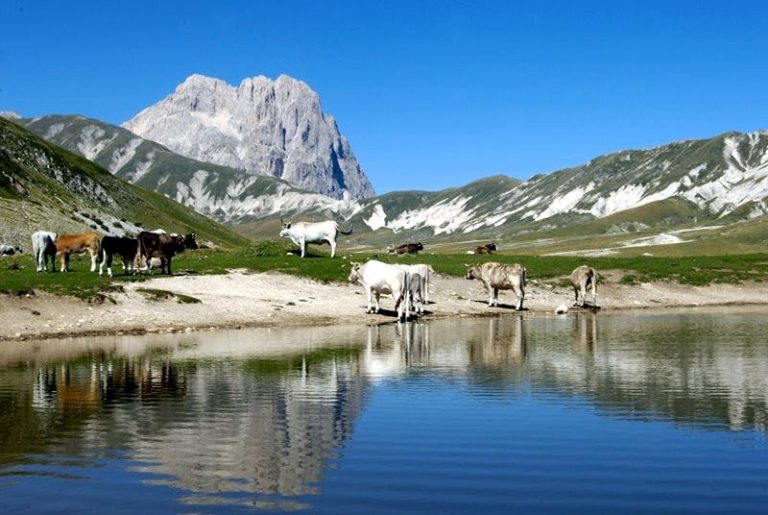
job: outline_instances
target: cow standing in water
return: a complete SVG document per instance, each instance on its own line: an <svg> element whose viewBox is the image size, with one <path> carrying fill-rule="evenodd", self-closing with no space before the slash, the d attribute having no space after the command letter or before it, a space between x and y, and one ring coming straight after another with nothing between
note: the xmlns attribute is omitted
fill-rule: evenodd
<svg viewBox="0 0 768 515"><path fill-rule="evenodd" d="M593 306L597 306L596 299L596 284L598 280L598 275L595 269L587 266L588 265L582 265L574 269L570 277L572 285L574 289L576 303L579 307L583 307L586 302L587 287L591 287L593 299Z"/></svg>
<svg viewBox="0 0 768 515"><path fill-rule="evenodd" d="M507 265L495 262L488 262L481 265L474 265L469 267L466 276L467 279L479 279L484 284L488 291L489 297L488 306L498 306L498 294L499 290L513 290L517 297L517 301L516 310L522 310L524 297L525 293L524 289L527 282L527 271L525 267L516 263L511 265Z"/></svg>
<svg viewBox="0 0 768 515"><path fill-rule="evenodd" d="M339 233L346 235L351 234L352 231L342 231L339 227L338 223L334 221L314 222L294 222L296 223L284 222L281 219L282 225L282 229L279 234L279 237L288 238L300 247L300 256L305 258L307 244L311 243L320 244L327 242L331 247L331 258L334 258L337 245L337 238Z"/></svg>

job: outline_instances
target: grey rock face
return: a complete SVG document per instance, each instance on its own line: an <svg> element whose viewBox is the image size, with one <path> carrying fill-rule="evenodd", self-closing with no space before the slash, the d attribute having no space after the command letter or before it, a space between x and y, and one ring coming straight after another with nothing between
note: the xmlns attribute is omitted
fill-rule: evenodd
<svg viewBox="0 0 768 515"><path fill-rule="evenodd" d="M333 117L323 114L318 96L307 84L283 75L274 80L261 76L246 79L236 88L220 80L194 74L177 87L175 92L122 125L142 137L161 143L175 152L190 158L242 170L244 174L274 176L299 187L337 198L365 198L375 194L372 186L356 159L347 140L340 134Z"/></svg>

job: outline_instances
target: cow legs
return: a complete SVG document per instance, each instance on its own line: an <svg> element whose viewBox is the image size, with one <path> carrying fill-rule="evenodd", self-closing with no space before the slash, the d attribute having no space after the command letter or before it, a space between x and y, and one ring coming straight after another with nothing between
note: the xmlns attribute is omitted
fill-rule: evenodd
<svg viewBox="0 0 768 515"><path fill-rule="evenodd" d="M98 254L98 252L94 252L92 251L90 252L91 260L91 267L90 271L95 273L96 269L96 265Z"/></svg>
<svg viewBox="0 0 768 515"><path fill-rule="evenodd" d="M366 288L367 296L367 300L368 300L366 313L372 313L373 311L372 298L373 294L371 289L370 288Z"/></svg>
<svg viewBox="0 0 768 515"><path fill-rule="evenodd" d="M587 286L588 278L585 277L580 280L579 288L580 290L580 301L577 302L580 307L583 307L586 301Z"/></svg>
<svg viewBox="0 0 768 515"><path fill-rule="evenodd" d="M593 305L596 306L597 306L596 295L596 280L593 278L591 282L591 286L593 299Z"/></svg>
<svg viewBox="0 0 768 515"><path fill-rule="evenodd" d="M519 290L520 291L516 291L517 297L517 301L516 310L519 311L523 309L524 291L521 287Z"/></svg>
<svg viewBox="0 0 768 515"><path fill-rule="evenodd" d="M307 244L305 240L301 239L299 244L300 248L300 257L304 258L306 253Z"/></svg>
<svg viewBox="0 0 768 515"><path fill-rule="evenodd" d="M332 239L327 239L328 242L331 247L331 258L333 258L335 257L336 247L336 242Z"/></svg>
<svg viewBox="0 0 768 515"><path fill-rule="evenodd" d="M67 253L62 253L60 257L61 271L61 272L65 272L68 271L69 254Z"/></svg>

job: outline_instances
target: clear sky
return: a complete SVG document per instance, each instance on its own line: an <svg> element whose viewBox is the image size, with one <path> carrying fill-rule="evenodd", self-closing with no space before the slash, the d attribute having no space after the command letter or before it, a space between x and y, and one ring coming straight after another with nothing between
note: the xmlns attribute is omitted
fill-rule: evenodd
<svg viewBox="0 0 768 515"><path fill-rule="evenodd" d="M749 131L768 127L768 2L660 1L440 1L334 0L91 2L2 0L0 12L0 110L14 109L25 116L72 112L118 124L171 93L190 73L202 73L236 85L246 76L287 74L308 83L320 96L325 112L334 115L378 193L408 189L441 189L500 173L523 179L535 174L577 165L605 152L659 145L675 140L711 136L730 130Z"/></svg>

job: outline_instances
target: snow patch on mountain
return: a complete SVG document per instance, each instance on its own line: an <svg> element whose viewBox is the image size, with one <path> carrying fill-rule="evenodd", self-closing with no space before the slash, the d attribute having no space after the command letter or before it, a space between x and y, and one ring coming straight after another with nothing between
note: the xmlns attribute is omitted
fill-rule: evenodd
<svg viewBox="0 0 768 515"><path fill-rule="evenodd" d="M467 208L470 197L459 196L443 201L423 209L406 211L401 214L387 225L395 232L404 230L428 227L432 228L435 235L452 233L462 228L462 225L472 218L475 209Z"/></svg>
<svg viewBox="0 0 768 515"><path fill-rule="evenodd" d="M379 204L376 204L371 215L368 219L364 219L363 222L367 225L374 231L378 229L386 226L386 214L383 207Z"/></svg>
<svg viewBox="0 0 768 515"><path fill-rule="evenodd" d="M143 140L139 138L133 138L124 146L119 148L114 151L108 169L113 173L115 173L123 168L135 155L137 149Z"/></svg>
<svg viewBox="0 0 768 515"><path fill-rule="evenodd" d="M539 221L562 213L566 213L570 211L581 201L585 194L593 190L596 185L591 182L583 187L577 187L566 193L560 196L553 198L546 209L534 216L534 220Z"/></svg>
<svg viewBox="0 0 768 515"><path fill-rule="evenodd" d="M77 145L78 152L89 160L94 160L114 138L116 135L109 137L105 137L106 133L102 128L96 125L90 125L82 131L80 140Z"/></svg>

